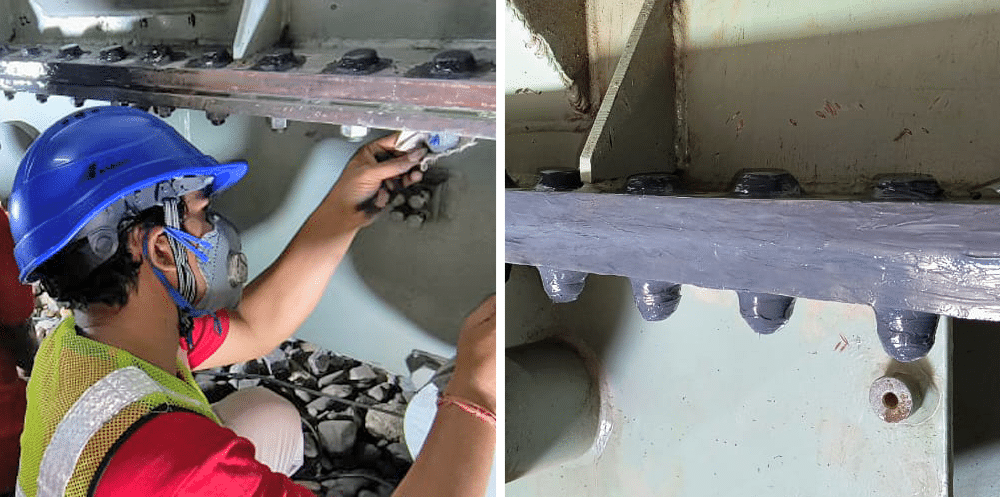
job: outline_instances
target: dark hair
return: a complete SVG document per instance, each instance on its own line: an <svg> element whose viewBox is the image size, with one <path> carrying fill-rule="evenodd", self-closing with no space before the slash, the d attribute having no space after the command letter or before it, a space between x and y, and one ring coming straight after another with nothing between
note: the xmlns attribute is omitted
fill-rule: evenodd
<svg viewBox="0 0 1000 497"><path fill-rule="evenodd" d="M31 319L30 318L17 324L6 324L0 323L0 350L6 350L17 365L30 375L33 365L34 356L38 348L37 338L34 332Z"/></svg>
<svg viewBox="0 0 1000 497"><path fill-rule="evenodd" d="M163 207L157 206L145 210L134 216L123 219L119 224L117 250L109 259L91 270L81 249L89 241L85 239L73 241L39 266L36 271L43 289L54 299L74 309L84 309L90 305L98 303L120 307L127 304L129 293L133 291L138 281L138 272L143 262L135 262L128 248L130 234L133 228L138 227L145 229L165 225ZM185 202L179 202L182 217Z"/></svg>

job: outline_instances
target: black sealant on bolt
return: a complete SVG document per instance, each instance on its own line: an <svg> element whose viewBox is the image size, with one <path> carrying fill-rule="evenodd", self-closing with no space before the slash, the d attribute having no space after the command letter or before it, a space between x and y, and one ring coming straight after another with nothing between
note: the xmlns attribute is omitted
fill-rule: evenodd
<svg viewBox="0 0 1000 497"><path fill-rule="evenodd" d="M934 345L939 315L909 310L887 309L874 306L877 332L884 349L891 357L901 362L911 362L926 356ZM944 191L933 176L924 174L885 174L876 177L872 193L874 199L892 201L930 201L944 199Z"/></svg>
<svg viewBox="0 0 1000 497"><path fill-rule="evenodd" d="M874 308L878 335L886 353L899 362L912 362L924 357L928 354L934 344L939 315L915 311L891 309Z"/></svg>
<svg viewBox="0 0 1000 497"><path fill-rule="evenodd" d="M757 334L772 334L783 326L790 318L793 310L795 299L790 297L762 293L748 292L738 292L740 311L742 317Z"/></svg>
<svg viewBox="0 0 1000 497"><path fill-rule="evenodd" d="M205 51L200 57L189 60L186 64L186 67L193 68L224 68L232 62L232 56L226 48L217 48Z"/></svg>
<svg viewBox="0 0 1000 497"><path fill-rule="evenodd" d="M543 286L553 303L565 303L575 301L583 290L587 273L559 269L548 267L538 267ZM540 177L535 189L541 191L571 191L582 187L583 183L578 169L549 169L539 171Z"/></svg>
<svg viewBox="0 0 1000 497"><path fill-rule="evenodd" d="M885 174L874 177L876 184L873 188L872 197L877 200L904 201L931 201L944 199L944 192L937 181L933 176L924 174Z"/></svg>
<svg viewBox="0 0 1000 497"><path fill-rule="evenodd" d="M569 191L577 189L583 186L579 169L559 168L557 169L548 169L539 171L539 179L536 185L535 189L541 191Z"/></svg>
<svg viewBox="0 0 1000 497"><path fill-rule="evenodd" d="M673 314L679 305L681 294L681 285L672 282L668 282L630 278L635 303L643 319L647 321L659 321L664 320ZM663 173L645 173L630 176L626 181L624 189L625 193L633 195L650 195L661 196L675 193L678 181L677 175Z"/></svg>
<svg viewBox="0 0 1000 497"><path fill-rule="evenodd" d="M376 50L369 48L361 48L352 50L344 54L340 60L327 65L321 73L344 74L368 75L382 70L390 66L392 61L389 59L380 58Z"/></svg>
<svg viewBox="0 0 1000 497"><path fill-rule="evenodd" d="M679 305L681 285L669 282L647 281L634 279L630 279L634 299L641 316L647 321L659 321L664 320L673 314Z"/></svg>
<svg viewBox="0 0 1000 497"><path fill-rule="evenodd" d="M794 306L795 299L791 297L761 293L741 291L737 292L741 315L754 332L762 335L771 334L781 328L790 319ZM791 173L782 169L745 169L736 173L733 180L732 193L739 197L762 199L791 198L801 196L802 192L801 186Z"/></svg>
<svg viewBox="0 0 1000 497"><path fill-rule="evenodd" d="M568 303L576 300L583 291L587 274L582 272L546 267L538 267L539 274L545 291L553 303Z"/></svg>

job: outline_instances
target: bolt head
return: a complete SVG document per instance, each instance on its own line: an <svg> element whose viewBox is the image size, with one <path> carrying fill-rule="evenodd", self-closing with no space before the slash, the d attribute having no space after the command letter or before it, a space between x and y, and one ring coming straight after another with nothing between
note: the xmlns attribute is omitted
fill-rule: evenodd
<svg viewBox="0 0 1000 497"><path fill-rule="evenodd" d="M741 197L762 199L783 198L799 196L803 193L798 182L790 172L782 169L744 169L737 172L733 180L732 192L737 196Z"/></svg>
<svg viewBox="0 0 1000 497"><path fill-rule="evenodd" d="M63 59L70 60L77 59L85 53L79 45L74 43L75 44L69 44L62 46L59 50L58 58Z"/></svg>
<svg viewBox="0 0 1000 497"><path fill-rule="evenodd" d="M884 174L875 177L875 185L872 191L872 197L879 200L912 201L932 201L944 199L944 192L937 180L932 175L922 174Z"/></svg>
<svg viewBox="0 0 1000 497"><path fill-rule="evenodd" d="M626 180L625 193L635 195L657 195L655 196L669 195L675 192L675 186L678 181L677 175L665 173L647 173L632 175Z"/></svg>
<svg viewBox="0 0 1000 497"><path fill-rule="evenodd" d="M577 189L583 186L579 169L548 169L539 171L539 180L535 189L553 191L569 191Z"/></svg>
<svg viewBox="0 0 1000 497"><path fill-rule="evenodd" d="M470 73L475 71L476 67L476 61L472 53L467 50L447 50L436 55L433 60L433 72L439 74L447 74Z"/></svg>

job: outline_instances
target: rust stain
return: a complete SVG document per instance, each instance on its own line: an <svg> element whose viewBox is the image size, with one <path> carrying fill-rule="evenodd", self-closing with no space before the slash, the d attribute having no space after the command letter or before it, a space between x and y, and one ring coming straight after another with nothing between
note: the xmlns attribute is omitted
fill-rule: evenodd
<svg viewBox="0 0 1000 497"><path fill-rule="evenodd" d="M892 141L897 142L901 140L904 136L911 135L913 134L911 130L908 128L903 128L900 132Z"/></svg>
<svg viewBox="0 0 1000 497"><path fill-rule="evenodd" d="M836 117L838 113L839 105L833 106L835 105L830 103L832 102L826 101L823 110L831 117Z"/></svg>
<svg viewBox="0 0 1000 497"><path fill-rule="evenodd" d="M927 128L923 127L920 129L926 134L930 134L930 132Z"/></svg>
<svg viewBox="0 0 1000 497"><path fill-rule="evenodd" d="M843 334L839 334L841 341L836 344L834 348L835 351L842 352L849 346L849 342Z"/></svg>
<svg viewBox="0 0 1000 497"><path fill-rule="evenodd" d="M818 110L814 113L820 118L824 119L828 116L821 111Z"/></svg>
<svg viewBox="0 0 1000 497"><path fill-rule="evenodd" d="M796 120L794 119L789 119L789 123L793 126L797 126L798 124Z"/></svg>

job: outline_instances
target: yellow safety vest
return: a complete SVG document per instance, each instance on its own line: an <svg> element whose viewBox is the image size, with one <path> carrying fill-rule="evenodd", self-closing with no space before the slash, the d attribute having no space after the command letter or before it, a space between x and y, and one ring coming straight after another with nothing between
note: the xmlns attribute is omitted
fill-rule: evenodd
<svg viewBox="0 0 1000 497"><path fill-rule="evenodd" d="M84 496L92 493L96 484L95 477L111 457L116 443L130 427L158 413L170 410L188 410L220 422L186 366L178 360L181 379L125 351L78 335L72 317L66 319L42 343L37 353L27 391L27 409L23 434L16 497Z"/></svg>

